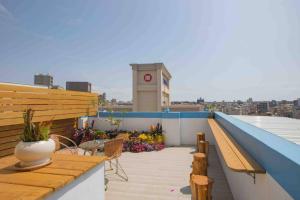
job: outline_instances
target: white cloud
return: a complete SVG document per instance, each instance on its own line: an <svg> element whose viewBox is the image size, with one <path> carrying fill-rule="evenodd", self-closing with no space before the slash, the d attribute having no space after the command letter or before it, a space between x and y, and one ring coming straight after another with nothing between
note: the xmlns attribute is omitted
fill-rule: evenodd
<svg viewBox="0 0 300 200"><path fill-rule="evenodd" d="M8 19L13 20L14 18L13 14L0 2L0 17L3 17Z"/></svg>

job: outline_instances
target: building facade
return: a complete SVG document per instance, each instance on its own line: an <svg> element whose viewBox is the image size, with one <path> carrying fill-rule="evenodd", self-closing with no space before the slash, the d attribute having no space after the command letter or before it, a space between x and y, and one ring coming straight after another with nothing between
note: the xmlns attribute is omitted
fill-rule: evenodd
<svg viewBox="0 0 300 200"><path fill-rule="evenodd" d="M91 83L87 82L75 82L69 81L67 82L66 83L66 90L80 91L83 92L91 92Z"/></svg>
<svg viewBox="0 0 300 200"><path fill-rule="evenodd" d="M171 75L166 68L163 63L153 63L151 64L129 64L132 66L133 80L133 111L141 111L146 112L144 111L153 112L162 111L163 107L170 107L170 83Z"/></svg>
<svg viewBox="0 0 300 200"><path fill-rule="evenodd" d="M53 77L51 75L47 74L38 74L34 75L34 85L45 86L49 88L52 88L53 84Z"/></svg>
<svg viewBox="0 0 300 200"><path fill-rule="evenodd" d="M269 112L269 103L267 102L259 102L257 105L257 110L258 114L264 114L268 112Z"/></svg>

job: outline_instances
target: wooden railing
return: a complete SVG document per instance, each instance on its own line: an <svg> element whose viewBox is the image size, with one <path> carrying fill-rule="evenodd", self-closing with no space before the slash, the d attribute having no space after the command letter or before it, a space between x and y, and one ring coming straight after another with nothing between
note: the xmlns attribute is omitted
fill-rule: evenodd
<svg viewBox="0 0 300 200"><path fill-rule="evenodd" d="M76 125L78 117L96 115L98 108L98 98L97 94L91 93L42 88L27 86L0 83L0 157L13 153L14 148L18 141L23 130L23 111L30 108L35 111L33 121L35 122L52 120L53 124L50 132L70 137L74 128Z"/></svg>

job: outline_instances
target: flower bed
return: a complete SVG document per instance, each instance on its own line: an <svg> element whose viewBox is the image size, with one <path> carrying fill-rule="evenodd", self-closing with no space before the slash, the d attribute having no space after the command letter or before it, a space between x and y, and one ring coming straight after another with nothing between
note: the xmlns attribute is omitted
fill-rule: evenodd
<svg viewBox="0 0 300 200"><path fill-rule="evenodd" d="M157 151L161 150L165 148L164 141L164 137L162 131L162 127L159 123L155 126L151 126L148 131L144 131L140 132L136 131L126 131L122 130L118 131L103 131L92 129L92 127L86 126L87 128L76 129L73 138L76 143L79 144L86 141L96 139L120 138L124 139L123 151L138 153L141 152Z"/></svg>

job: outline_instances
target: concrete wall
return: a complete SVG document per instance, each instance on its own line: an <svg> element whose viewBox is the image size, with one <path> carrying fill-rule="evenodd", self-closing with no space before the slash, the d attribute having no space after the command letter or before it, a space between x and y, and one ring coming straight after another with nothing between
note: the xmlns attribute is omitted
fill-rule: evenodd
<svg viewBox="0 0 300 200"><path fill-rule="evenodd" d="M155 125L160 122L162 125L166 141L166 145L172 146L185 145L196 145L196 133L200 131L205 133L206 137L210 144L214 144L213 136L209 127L207 119L199 118L174 118L176 119L168 118L117 118L122 120L119 130L127 130L131 131L134 130L143 131L147 131L151 125ZM105 120L108 118L102 117L90 117L88 122L94 121L94 128L102 130L110 130L115 129Z"/></svg>
<svg viewBox="0 0 300 200"><path fill-rule="evenodd" d="M119 130L130 130L147 131L151 125L155 125L158 123L162 124L163 129L165 137L165 141L166 145L170 146L189 145L196 145L196 133L200 131L205 132L207 140L212 144L214 144L212 134L207 121L207 113L193 112L177 113L179 112L166 113L160 112L162 113L114 113L116 119L122 119ZM94 128L102 130L110 130L114 129L106 119L109 115L109 113L103 113L96 117L89 117L89 122L94 121ZM79 122L79 125L84 123L81 121L88 120L84 118Z"/></svg>
<svg viewBox="0 0 300 200"><path fill-rule="evenodd" d="M209 127L208 121L207 119L199 118L183 118L181 119L180 128L180 132L181 144L184 145L195 145L196 143L196 138L195 134L200 131L205 133L206 140L209 141L210 144L214 144L213 136Z"/></svg>
<svg viewBox="0 0 300 200"><path fill-rule="evenodd" d="M104 183L104 163L102 163L76 179L71 183L65 186L61 189L55 192L50 196L45 199L48 200L80 200L84 199L93 200L104 200L105 195L104 194L105 190Z"/></svg>

